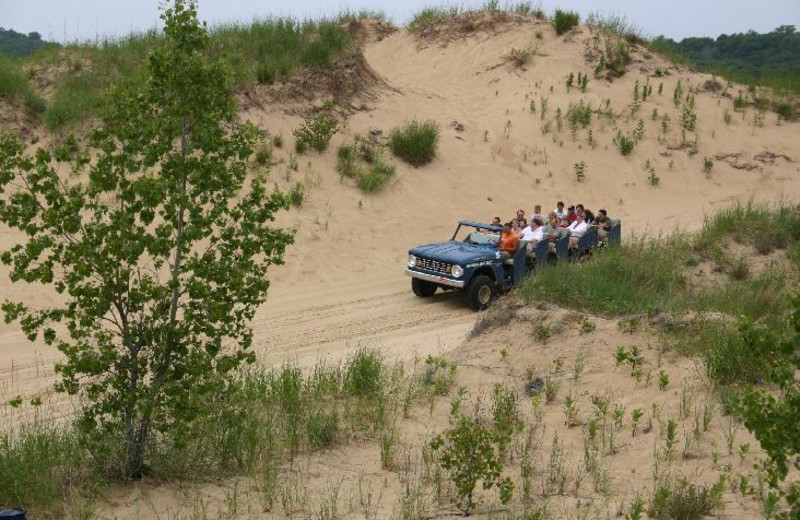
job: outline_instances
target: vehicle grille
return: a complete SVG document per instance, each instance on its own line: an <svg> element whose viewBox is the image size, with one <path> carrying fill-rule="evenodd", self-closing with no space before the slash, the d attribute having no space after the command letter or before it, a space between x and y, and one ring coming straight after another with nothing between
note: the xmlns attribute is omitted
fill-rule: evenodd
<svg viewBox="0 0 800 520"><path fill-rule="evenodd" d="M434 260L418 257L416 267L419 269L443 274L450 275L452 270L452 264L442 262Z"/></svg>

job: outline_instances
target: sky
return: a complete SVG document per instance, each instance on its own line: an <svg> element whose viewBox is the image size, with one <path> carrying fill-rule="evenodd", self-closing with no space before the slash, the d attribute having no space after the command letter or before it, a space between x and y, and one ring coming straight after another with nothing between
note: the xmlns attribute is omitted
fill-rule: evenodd
<svg viewBox="0 0 800 520"><path fill-rule="evenodd" d="M534 0L534 5L540 5L548 14L558 8L578 11L583 16L595 12L625 16L627 21L640 28L645 36L663 35L678 40L688 36L715 36L749 31L768 32L781 25L795 25L800 31L800 0L557 0ZM0 0L0 27L24 33L39 32L45 39L59 42L117 37L158 27L160 0ZM299 18L316 18L335 15L346 9L381 11L396 24L403 24L423 8L434 5L480 5L483 0L466 0L462 2L446 2L434 0L340 0L333 2L318 0L199 0L199 17L212 25L225 22L249 22L256 18L275 16L291 16Z"/></svg>

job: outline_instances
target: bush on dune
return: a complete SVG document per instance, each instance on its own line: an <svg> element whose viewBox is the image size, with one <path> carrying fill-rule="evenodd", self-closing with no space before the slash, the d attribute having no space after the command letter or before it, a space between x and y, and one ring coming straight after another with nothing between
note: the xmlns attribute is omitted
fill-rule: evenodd
<svg viewBox="0 0 800 520"><path fill-rule="evenodd" d="M413 120L403 127L394 128L390 134L390 148L394 154L414 166L420 166L431 162L435 156L438 139L438 125L432 120L421 121Z"/></svg>

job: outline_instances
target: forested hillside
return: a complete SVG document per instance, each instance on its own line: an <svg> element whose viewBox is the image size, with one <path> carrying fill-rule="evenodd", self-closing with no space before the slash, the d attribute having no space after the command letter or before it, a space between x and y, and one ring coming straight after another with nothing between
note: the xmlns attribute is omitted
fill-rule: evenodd
<svg viewBox="0 0 800 520"><path fill-rule="evenodd" d="M754 31L729 35L723 34L715 39L708 37L689 37L678 42L660 35L652 41L652 45L658 50L688 63L703 71L721 74L740 82L784 88L800 91L800 34L793 25L783 25L766 34L760 34Z"/></svg>
<svg viewBox="0 0 800 520"><path fill-rule="evenodd" d="M11 57L23 57L30 54L35 51L54 44L43 40L41 36L38 32L32 32L26 35L13 30L0 27L0 52Z"/></svg>

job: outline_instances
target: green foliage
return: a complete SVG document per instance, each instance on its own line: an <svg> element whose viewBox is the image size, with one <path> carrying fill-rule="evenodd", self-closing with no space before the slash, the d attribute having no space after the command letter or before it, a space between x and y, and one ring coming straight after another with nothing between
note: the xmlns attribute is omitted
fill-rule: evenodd
<svg viewBox="0 0 800 520"><path fill-rule="evenodd" d="M704 173L709 174L710 174L713 168L714 164L713 160L709 157L708 156L704 156L703 161L703 169Z"/></svg>
<svg viewBox="0 0 800 520"><path fill-rule="evenodd" d="M343 145L337 150L337 170L341 179L347 178L354 179L359 188L366 193L372 193L382 190L395 173L395 167L384 162L382 150L376 146L358 140L355 144Z"/></svg>
<svg viewBox="0 0 800 520"><path fill-rule="evenodd" d="M575 174L578 182L582 182L586 176L586 165L584 161L580 161L579 163L575 163L574 168Z"/></svg>
<svg viewBox="0 0 800 520"><path fill-rule="evenodd" d="M661 479L657 482L651 498L648 510L648 515L655 520L671 520L675 519L690 520L700 520L710 515L721 506L722 494L724 490L724 478L710 487L692 484L683 477L676 480Z"/></svg>
<svg viewBox="0 0 800 520"><path fill-rule="evenodd" d="M797 384L795 373L799 366L798 351L800 347L800 292L792 294L791 313L786 319L789 333L783 337L775 331L746 319L741 324L739 334L746 348L752 350L754 357L760 358L766 382L778 387L779 393L768 389L750 387L745 391L740 408L746 426L754 435L768 456L765 466L769 486L778 495L785 499L788 509L777 514L775 518L786 519L796 518L800 513L800 482L793 475L790 479L790 470L800 465L800 436L795 425L797 415L800 411L800 389Z"/></svg>
<svg viewBox="0 0 800 520"><path fill-rule="evenodd" d="M483 489L488 490L495 486L499 489L501 502L505 504L512 500L513 484L509 477L501 478L504 467L502 459L499 455L500 450L501 436L483 425L479 419L461 416L458 420L457 424L443 435L438 435L430 442L430 448L435 452L439 452L439 466L448 472L455 488L464 516L468 516L473 505L475 488L480 480Z"/></svg>
<svg viewBox="0 0 800 520"><path fill-rule="evenodd" d="M633 150L635 146L636 142L635 138L629 137L625 135L619 130L615 138L614 137L614 142L617 146L618 149L623 156L629 155Z"/></svg>
<svg viewBox="0 0 800 520"><path fill-rule="evenodd" d="M552 21L554 27L557 35L562 35L570 30L579 24L580 18L579 13L570 11L564 11L556 8Z"/></svg>
<svg viewBox="0 0 800 520"><path fill-rule="evenodd" d="M319 112L306 116L302 125L294 130L293 134L296 138L296 143L301 143L321 153L326 150L332 136L338 131L340 123L336 117L326 112ZM302 153L299 149L297 153Z"/></svg>
<svg viewBox="0 0 800 520"><path fill-rule="evenodd" d="M760 34L754 31L719 36L715 39L704 37L686 38L679 42L660 36L650 42L652 48L667 55L680 62L686 62L702 72L711 73L743 84L758 85L784 90L800 92L800 35L792 25L784 25L768 33Z"/></svg>
<svg viewBox="0 0 800 520"><path fill-rule="evenodd" d="M685 106L682 112L682 124L683 128L687 131L693 131L696 129L697 115L691 107Z"/></svg>
<svg viewBox="0 0 800 520"><path fill-rule="evenodd" d="M383 385L381 378L384 370L382 357L377 352L362 348L357 351L348 361L346 370L344 376L344 389L350 394L355 396L376 398L380 395Z"/></svg>
<svg viewBox="0 0 800 520"><path fill-rule="evenodd" d="M421 122L415 119L403 127L397 127L392 130L389 137L391 151L397 156L414 166L420 166L429 163L435 156L438 139L438 126L432 119Z"/></svg>
<svg viewBox="0 0 800 520"><path fill-rule="evenodd" d="M236 366L252 360L250 320L267 295L267 266L282 261L283 252L292 239L291 233L269 227L275 213L288 205L282 193L268 193L260 177L247 181L247 166L258 132L250 125L234 125L235 106L223 68L204 59L209 36L196 18L196 3L178 0L163 12L166 38L149 59L149 74L143 86L118 88L111 97L103 128L91 133L92 153L75 153L69 157L39 149L34 158L26 155L22 144L9 135L0 136L0 187L11 192L0 208L0 220L9 227L26 230L28 240L3 252L0 259L11 268L11 279L50 284L63 296L48 308L35 309L8 300L1 305L8 321L19 321L27 336L57 347L66 358L58 364L59 391L80 395L84 404L79 425L96 458L113 466L112 473L126 477L140 478L150 457L151 435L167 431L179 442L186 442L212 396L224 391ZM88 181L73 184L59 175L59 163L67 162Z"/></svg>
<svg viewBox="0 0 800 520"><path fill-rule="evenodd" d="M288 200L292 206L297 207L301 206L305 198L305 188L303 183L298 181L293 185L288 194Z"/></svg>
<svg viewBox="0 0 800 520"><path fill-rule="evenodd" d="M579 124L584 128L591 124L592 113L591 106L587 104L582 100L581 100L576 103L570 103L567 112L567 118L570 123L575 125Z"/></svg>

